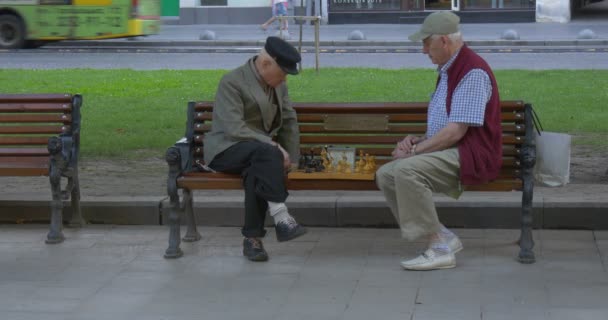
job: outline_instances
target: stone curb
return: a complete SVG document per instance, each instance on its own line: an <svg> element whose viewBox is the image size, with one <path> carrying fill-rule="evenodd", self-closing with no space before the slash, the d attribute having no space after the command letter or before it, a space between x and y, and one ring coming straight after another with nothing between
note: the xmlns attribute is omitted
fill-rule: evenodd
<svg viewBox="0 0 608 320"><path fill-rule="evenodd" d="M369 192L361 194L332 194L317 196L303 195L290 197L288 204L290 211L303 224L311 226L342 227L396 227L395 222L381 194ZM468 228L520 228L521 193L515 193L499 196L494 194L473 196L459 201L440 196L436 197L437 210L443 222L448 226ZM90 223L99 224L140 225L166 225L170 206L167 197L108 197L86 198L81 201L82 213ZM608 200L584 200L568 201L564 199L540 196L535 198L533 206L534 228L555 228L608 230ZM243 217L243 196L195 197L195 215L198 224L213 226L241 226ZM50 200L43 197L36 198L18 197L11 199L0 199L0 223L47 223L50 212ZM65 202L65 221L71 217L70 202Z"/></svg>

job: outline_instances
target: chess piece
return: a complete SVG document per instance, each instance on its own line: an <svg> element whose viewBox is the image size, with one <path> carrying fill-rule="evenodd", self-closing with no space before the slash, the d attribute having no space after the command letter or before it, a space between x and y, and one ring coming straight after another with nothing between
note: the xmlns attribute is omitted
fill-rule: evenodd
<svg viewBox="0 0 608 320"><path fill-rule="evenodd" d="M298 164L298 170L305 170L306 168L306 164L307 160L306 155L300 155L299 161Z"/></svg>
<svg viewBox="0 0 608 320"><path fill-rule="evenodd" d="M337 164L336 171L338 173L343 173L345 164L343 160L341 160L343 159L339 160Z"/></svg>
<svg viewBox="0 0 608 320"><path fill-rule="evenodd" d="M334 160L330 152L328 150L327 155L327 157L328 163L326 167L326 172L334 172L335 169L334 164Z"/></svg>
<svg viewBox="0 0 608 320"><path fill-rule="evenodd" d="M350 164L346 155L344 153L342 156L342 161L343 165L342 172L345 173L352 173L351 165Z"/></svg>
<svg viewBox="0 0 608 320"><path fill-rule="evenodd" d="M375 156L371 155L373 156L370 156L370 162L371 162L370 166L372 171L375 171L376 167L376 165Z"/></svg>
<svg viewBox="0 0 608 320"><path fill-rule="evenodd" d="M329 165L329 161L328 154L326 147L321 149L321 158L323 169L324 170L326 170L327 169Z"/></svg>
<svg viewBox="0 0 608 320"><path fill-rule="evenodd" d="M366 153L365 156L365 166L363 168L363 173L370 173L372 172L371 161L370 163L370 158L369 154Z"/></svg>
<svg viewBox="0 0 608 320"><path fill-rule="evenodd" d="M359 159L356 163L355 168L355 173L363 173L363 169L365 165L365 162L362 149L360 151Z"/></svg>

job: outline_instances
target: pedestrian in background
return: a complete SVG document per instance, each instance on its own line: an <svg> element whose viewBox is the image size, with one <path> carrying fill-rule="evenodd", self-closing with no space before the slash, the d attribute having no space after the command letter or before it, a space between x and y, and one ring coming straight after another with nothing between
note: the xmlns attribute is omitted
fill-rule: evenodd
<svg viewBox="0 0 608 320"><path fill-rule="evenodd" d="M272 7L272 17L261 25L261 29L266 30L270 24L277 20L279 16L287 16L287 0L269 0ZM287 19L280 19L280 30L288 32L288 23Z"/></svg>

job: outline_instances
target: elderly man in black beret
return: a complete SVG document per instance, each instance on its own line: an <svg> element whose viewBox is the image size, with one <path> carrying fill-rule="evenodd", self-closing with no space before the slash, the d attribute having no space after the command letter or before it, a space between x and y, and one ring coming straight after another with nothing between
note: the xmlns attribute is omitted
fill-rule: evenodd
<svg viewBox="0 0 608 320"><path fill-rule="evenodd" d="M245 194L245 219L242 231L244 256L252 261L267 261L268 257L261 240L265 235L264 223L267 210L274 220L276 234L278 241L288 241L306 233L306 229L296 222L289 213L285 203L288 194L285 184L285 175L299 158L299 134L296 113L291 105L285 80L288 74L297 75L297 63L301 61L301 56L293 46L278 37L269 37L260 53L250 59L243 65L223 76L217 90L213 114L212 129L206 136L204 142L205 161L211 169L219 172L234 173L242 175Z"/></svg>

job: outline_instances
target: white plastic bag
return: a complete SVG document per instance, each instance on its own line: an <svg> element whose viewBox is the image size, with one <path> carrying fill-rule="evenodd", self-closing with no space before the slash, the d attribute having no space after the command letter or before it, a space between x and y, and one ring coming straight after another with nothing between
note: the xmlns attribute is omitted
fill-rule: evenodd
<svg viewBox="0 0 608 320"><path fill-rule="evenodd" d="M540 135L536 132L536 162L534 170L535 181L543 186L554 187L562 186L569 183L570 178L571 136L567 134L543 131Z"/></svg>

